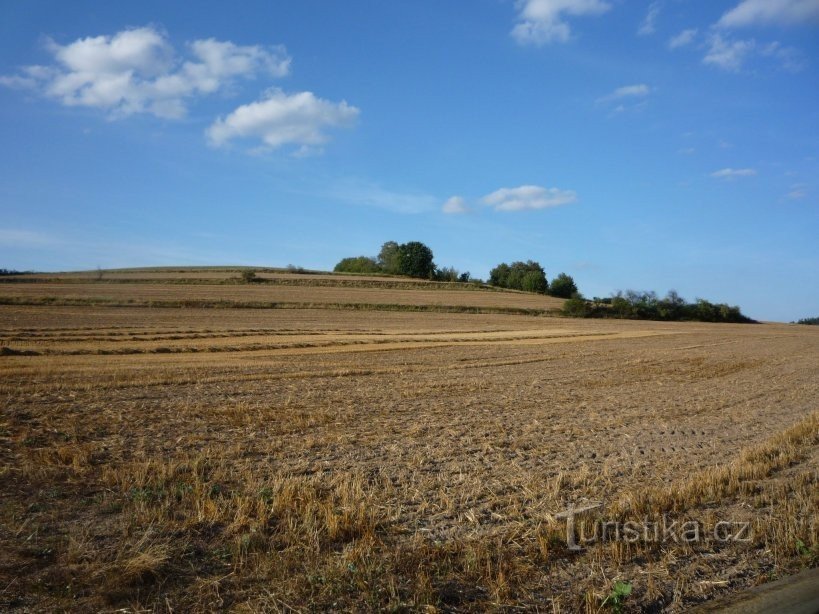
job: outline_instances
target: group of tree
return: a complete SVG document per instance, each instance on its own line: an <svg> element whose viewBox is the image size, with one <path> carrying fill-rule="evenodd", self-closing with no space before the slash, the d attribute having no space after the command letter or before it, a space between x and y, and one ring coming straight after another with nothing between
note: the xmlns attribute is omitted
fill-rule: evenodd
<svg viewBox="0 0 819 614"><path fill-rule="evenodd" d="M473 280L468 272L462 273L451 267L438 268L435 264L432 250L422 242L414 241L400 244L394 241L389 241L383 244L377 257L362 256L343 258L334 268L335 272L367 274L379 274L398 275L430 280L467 282Z"/></svg>
<svg viewBox="0 0 819 614"><path fill-rule="evenodd" d="M10 269L0 268L0 276L9 276L29 274L31 272L14 270Z"/></svg>
<svg viewBox="0 0 819 614"><path fill-rule="evenodd" d="M552 295L561 298L570 298L578 293L578 289L572 277L562 272L549 283L543 268L538 262L529 260L525 262L519 261L510 264L502 263L498 265L490 271L489 283L494 286L505 288Z"/></svg>
<svg viewBox="0 0 819 614"><path fill-rule="evenodd" d="M755 321L744 315L738 306L731 306L723 303L715 304L703 299L698 299L690 304L673 289L663 298L659 298L655 292L642 292L630 290L625 292L618 292L608 299L596 299L589 301L577 295L564 303L563 311L565 315L576 317L592 317L673 321L691 321L737 323L751 323Z"/></svg>
<svg viewBox="0 0 819 614"><path fill-rule="evenodd" d="M814 317L810 318L805 318L801 319L797 322L798 324L813 325L819 325L819 317Z"/></svg>

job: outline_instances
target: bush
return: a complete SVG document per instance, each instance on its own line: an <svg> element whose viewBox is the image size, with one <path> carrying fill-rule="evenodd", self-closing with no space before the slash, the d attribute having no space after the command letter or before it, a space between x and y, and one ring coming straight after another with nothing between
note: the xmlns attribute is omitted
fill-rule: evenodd
<svg viewBox="0 0 819 614"><path fill-rule="evenodd" d="M570 298L578 292L578 289L572 277L564 273L561 273L553 279L549 286L549 294L559 298Z"/></svg>
<svg viewBox="0 0 819 614"><path fill-rule="evenodd" d="M562 311L563 314L570 317L590 317L593 312L591 305L584 299L578 295L575 296L566 300L563 306Z"/></svg>
<svg viewBox="0 0 819 614"><path fill-rule="evenodd" d="M374 258L363 256L351 257L342 259L334 268L334 272L361 273L380 273L382 269L378 264Z"/></svg>
<svg viewBox="0 0 819 614"><path fill-rule="evenodd" d="M243 282L247 283L251 283L260 281L260 278L258 278L255 271L251 269L241 271L241 278Z"/></svg>

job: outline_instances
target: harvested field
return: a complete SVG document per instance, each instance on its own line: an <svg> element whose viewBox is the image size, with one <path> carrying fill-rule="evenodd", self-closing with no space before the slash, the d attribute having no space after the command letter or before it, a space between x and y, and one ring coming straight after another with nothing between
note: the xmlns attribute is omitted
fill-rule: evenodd
<svg viewBox="0 0 819 614"><path fill-rule="evenodd" d="M51 282L9 283L0 286L0 302L23 304L109 304L122 305L137 304L166 306L205 305L278 307L342 307L352 305L373 308L448 308L452 310L480 309L510 311L523 311L528 310L542 312L559 310L563 303L562 299L528 293L470 289L469 284L460 284L465 289L398 289L390 287L340 287L317 285L254 284L250 285L142 283L137 284L103 283L69 283L52 280Z"/></svg>
<svg viewBox="0 0 819 614"><path fill-rule="evenodd" d="M675 611L819 563L819 332L815 327L580 320L526 315L315 309L233 309L116 307L101 305L0 305L0 458L0 541L0 608L5 610L200 611L420 610ZM210 299L418 305L431 303L495 307L545 305L550 299L527 294L477 291L222 285L27 283L0 285L0 298L107 297L123 301ZM576 522L588 536L596 522L697 522L706 537L720 521L747 526L748 540L601 540L571 551L560 511L600 503ZM614 606L610 596L618 580L633 590Z"/></svg>

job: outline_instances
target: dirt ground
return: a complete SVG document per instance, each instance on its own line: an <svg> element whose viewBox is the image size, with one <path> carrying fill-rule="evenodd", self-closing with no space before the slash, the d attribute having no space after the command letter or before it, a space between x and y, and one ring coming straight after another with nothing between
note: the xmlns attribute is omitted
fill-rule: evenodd
<svg viewBox="0 0 819 614"><path fill-rule="evenodd" d="M207 309L0 305L0 494L0 608L27 610L209 610L223 607L240 611L383 610L679 611L711 598L818 564L817 481L819 464L819 330L815 327L767 324L743 325L586 320L512 315L292 309ZM584 517L584 531L598 521L693 520L708 528L719 520L748 524L748 541L599 541L571 551L561 511L590 504L601 505ZM210 286L109 285L105 292L177 293L210 292ZM392 303L481 297L481 292L462 292L450 299L422 297L423 291L376 290ZM39 296L38 284L6 284L1 294ZM354 302L363 289L312 288L311 292L333 291ZM58 284L42 284L45 293L64 292Z"/></svg>

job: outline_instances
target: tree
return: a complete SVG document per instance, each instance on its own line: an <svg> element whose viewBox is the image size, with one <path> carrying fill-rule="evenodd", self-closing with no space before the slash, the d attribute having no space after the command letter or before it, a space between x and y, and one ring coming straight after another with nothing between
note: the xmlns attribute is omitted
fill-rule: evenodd
<svg viewBox="0 0 819 614"><path fill-rule="evenodd" d="M510 264L502 263L491 270L489 284L500 287L542 293L546 293L548 289L548 284L544 270L540 264L531 260L525 262L519 261Z"/></svg>
<svg viewBox="0 0 819 614"><path fill-rule="evenodd" d="M510 270L509 264L501 263L490 271L489 284L494 286L503 287L503 288L508 287L508 281Z"/></svg>
<svg viewBox="0 0 819 614"><path fill-rule="evenodd" d="M400 274L418 278L429 279L433 278L435 269L432 250L421 242L414 241L399 245L400 260L399 269Z"/></svg>
<svg viewBox="0 0 819 614"><path fill-rule="evenodd" d="M564 273L561 273L553 279L549 286L549 293L553 296L561 298L570 298L579 291L572 277Z"/></svg>
<svg viewBox="0 0 819 614"><path fill-rule="evenodd" d="M455 282L459 281L460 276L459 271L453 267L442 267L437 269L436 269L434 277L437 281Z"/></svg>
<svg viewBox="0 0 819 614"><path fill-rule="evenodd" d="M259 279L257 276L255 271L251 269L246 269L241 272L241 276L242 280L246 283L252 283L258 281Z"/></svg>
<svg viewBox="0 0 819 614"><path fill-rule="evenodd" d="M377 258L377 263L383 272L391 274L400 274L401 258L401 247L396 241L388 241L383 244Z"/></svg>

